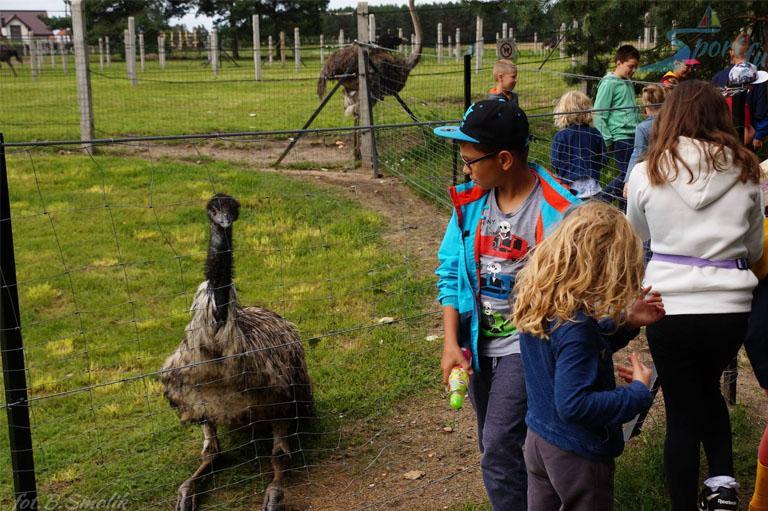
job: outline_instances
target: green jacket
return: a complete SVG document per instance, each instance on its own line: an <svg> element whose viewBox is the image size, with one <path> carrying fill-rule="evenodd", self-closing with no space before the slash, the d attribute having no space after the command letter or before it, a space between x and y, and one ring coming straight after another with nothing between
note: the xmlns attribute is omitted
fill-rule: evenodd
<svg viewBox="0 0 768 511"><path fill-rule="evenodd" d="M602 109L628 107L636 107L603 112L595 112L593 116L595 126L600 132L606 144L611 144L616 141L625 139L634 140L635 130L641 119L638 109L634 88L631 81L619 78L612 72L603 77L598 85L597 95L594 104L596 110Z"/></svg>

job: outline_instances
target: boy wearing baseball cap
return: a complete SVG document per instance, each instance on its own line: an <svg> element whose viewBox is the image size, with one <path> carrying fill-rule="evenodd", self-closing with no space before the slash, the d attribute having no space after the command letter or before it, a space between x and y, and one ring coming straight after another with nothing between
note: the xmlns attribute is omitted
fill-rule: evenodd
<svg viewBox="0 0 768 511"><path fill-rule="evenodd" d="M479 444L482 455L481 466L485 485L493 510L513 511L526 509L527 478L522 448L526 435L526 395L518 335L510 319L512 292L516 275L527 253L557 226L567 209L579 201L542 166L528 161L529 127L526 115L520 108L503 99L479 101L468 108L460 125L435 128L436 136L458 140L465 173L472 181L449 189L454 209L438 253L438 298L443 308L445 336L441 367L445 384L452 367L459 365L470 371L470 396L477 415ZM460 348L468 348L472 354L471 362L466 361Z"/></svg>

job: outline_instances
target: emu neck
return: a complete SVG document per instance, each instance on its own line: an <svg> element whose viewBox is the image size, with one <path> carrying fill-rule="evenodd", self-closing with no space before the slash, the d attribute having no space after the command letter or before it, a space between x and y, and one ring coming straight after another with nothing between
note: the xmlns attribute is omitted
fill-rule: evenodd
<svg viewBox="0 0 768 511"><path fill-rule="evenodd" d="M233 276L232 227L223 228L216 224L212 223L208 254L205 267L205 275L208 281L209 289L213 294L216 307L215 316L217 322L225 322L227 318L227 313L231 296L230 292Z"/></svg>

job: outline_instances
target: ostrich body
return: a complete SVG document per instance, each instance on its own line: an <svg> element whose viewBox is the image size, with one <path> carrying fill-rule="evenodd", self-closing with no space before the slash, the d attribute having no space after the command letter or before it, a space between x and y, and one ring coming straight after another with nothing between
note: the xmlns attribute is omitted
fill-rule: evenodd
<svg viewBox="0 0 768 511"><path fill-rule="evenodd" d="M165 362L161 376L165 396L179 414L182 422L202 424L204 436L201 466L179 487L176 511L193 511L197 506L197 483L208 471L220 450L216 427L249 425L259 429L271 430L273 441L271 460L274 471L274 479L267 488L262 509L266 511L282 511L284 496L282 487L283 473L289 460L288 438L297 431L298 419L312 416L313 396L302 345L295 326L272 311L257 307L243 307L239 304L233 282L232 224L239 216L239 203L229 195L217 194L209 201L207 208L211 231L204 281L198 286L191 308L191 319L185 330L181 344Z"/></svg>
<svg viewBox="0 0 768 511"><path fill-rule="evenodd" d="M397 55L385 48L372 48L368 49L371 68L368 74L369 88L373 101L380 100L385 96L399 93L404 87L410 73L420 60L422 45L422 28L414 4L414 0L409 0L408 6L413 25L415 43L411 54L405 58ZM359 84L357 75L358 71L358 47L353 45L338 50L331 55L323 66L317 85L317 94L322 99L325 93L327 80L335 80L334 76L347 75L354 75L340 78L344 94L345 113L357 116L357 96Z"/></svg>
<svg viewBox="0 0 768 511"><path fill-rule="evenodd" d="M14 48L7 46L0 45L0 62L6 63L11 70L15 78L17 74L11 62L14 57L21 65L23 62L17 50Z"/></svg>

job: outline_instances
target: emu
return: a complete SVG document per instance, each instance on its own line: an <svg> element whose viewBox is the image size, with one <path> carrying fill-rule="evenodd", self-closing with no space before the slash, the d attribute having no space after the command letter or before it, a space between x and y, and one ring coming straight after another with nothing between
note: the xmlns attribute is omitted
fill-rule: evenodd
<svg viewBox="0 0 768 511"><path fill-rule="evenodd" d="M220 449L217 431L218 426L249 426L259 430L271 431L273 442L271 456L274 478L266 489L262 511L279 511L284 509L283 474L290 459L289 436L298 434L299 420L313 417L313 396L302 344L295 326L274 312L261 307L242 307L238 301L233 280L233 250L232 223L238 219L240 204L234 197L217 193L207 204L207 213L210 225L210 239L205 267L205 281L198 286L191 308L191 318L178 349L164 362L161 378L165 396L178 413L182 422L202 424L204 438L201 465L178 489L176 511L194 511L198 504L197 482L207 474Z"/></svg>
<svg viewBox="0 0 768 511"><path fill-rule="evenodd" d="M419 18L414 5L414 0L409 0L408 7L413 25L415 43L411 54L405 58L396 55L389 50L381 47L369 49L369 58L371 67L368 78L371 95L374 101L382 100L384 96L399 93L404 87L410 73L420 60L422 47L422 30ZM344 91L345 113L354 115L357 121L358 109L357 94L359 85L357 76L358 68L358 48L353 45L338 50L331 55L323 66L317 85L317 95L322 99L325 94L327 80L340 80ZM391 44L391 37L386 41ZM334 78L338 76L343 78Z"/></svg>
<svg viewBox="0 0 768 511"><path fill-rule="evenodd" d="M0 63L2 62L6 63L11 70L15 78L17 74L11 62L12 58L16 57L14 58L19 62L17 63L24 64L19 54L17 49L8 46L0 45Z"/></svg>

